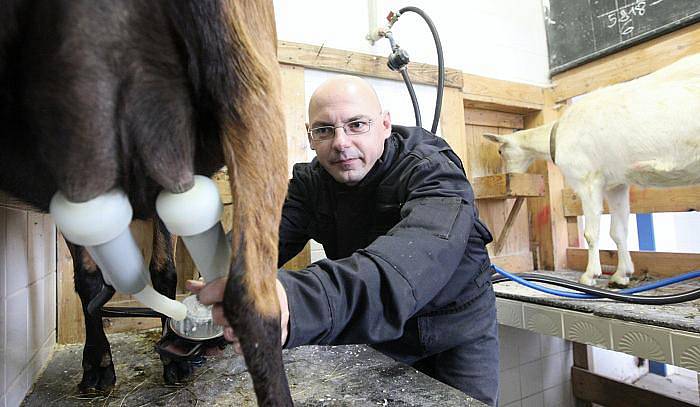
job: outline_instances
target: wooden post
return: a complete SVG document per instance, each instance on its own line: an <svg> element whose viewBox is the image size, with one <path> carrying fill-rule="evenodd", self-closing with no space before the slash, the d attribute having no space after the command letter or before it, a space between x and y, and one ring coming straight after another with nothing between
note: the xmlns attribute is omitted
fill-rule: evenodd
<svg viewBox="0 0 700 407"><path fill-rule="evenodd" d="M575 342L572 342L573 350L573 360L572 375L575 368L577 368L585 370L589 370L588 349L588 345ZM575 407L592 407L592 402L579 399L575 399ZM575 384L572 380L572 391Z"/></svg>
<svg viewBox="0 0 700 407"><path fill-rule="evenodd" d="M539 161L534 163L529 172L543 175L545 182L545 196L541 198L530 198L528 205L531 222L531 237L535 246L539 248L539 252L535 257L539 259L540 264L536 265L537 269L555 270L565 268L566 264L566 251L568 244L568 232L567 223L563 213L562 196L562 190L564 186L564 177L552 162ZM526 116L525 124L527 128L536 127L558 119L560 112L555 107L552 91L547 88L544 93L545 107L539 112L533 115Z"/></svg>

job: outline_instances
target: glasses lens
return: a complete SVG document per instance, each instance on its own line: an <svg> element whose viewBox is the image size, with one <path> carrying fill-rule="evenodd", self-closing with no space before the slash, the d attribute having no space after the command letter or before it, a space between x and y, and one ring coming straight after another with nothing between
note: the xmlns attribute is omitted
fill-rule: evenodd
<svg viewBox="0 0 700 407"><path fill-rule="evenodd" d="M369 129L370 124L368 120L358 120L347 123L344 127L346 134L361 134L366 133Z"/></svg>
<svg viewBox="0 0 700 407"><path fill-rule="evenodd" d="M328 139L332 137L334 133L334 131L333 127L329 126L322 126L324 127L319 127L312 129L311 130L311 134L313 139L318 140L324 140Z"/></svg>

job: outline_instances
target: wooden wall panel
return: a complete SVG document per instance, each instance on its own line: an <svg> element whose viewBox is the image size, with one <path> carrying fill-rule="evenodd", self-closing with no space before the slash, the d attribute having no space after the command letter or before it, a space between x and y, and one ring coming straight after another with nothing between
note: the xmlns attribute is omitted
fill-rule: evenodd
<svg viewBox="0 0 700 407"><path fill-rule="evenodd" d="M464 112L462 96L460 90L451 88L446 88L443 97L443 104L441 112L440 121L441 134L461 160L465 166L468 178L471 179L470 169L467 164L467 140L465 132L464 119Z"/></svg>
<svg viewBox="0 0 700 407"><path fill-rule="evenodd" d="M466 143L468 148L465 164L472 180L478 177L505 173L505 168L498 152L498 145L485 139L482 134L487 133L508 134L523 126L523 115L500 112L466 108L464 112ZM532 270L532 257L530 253L530 243L527 210L521 210L516 217L509 234L499 253L494 252L494 242L487 246L493 262L512 271L527 271ZM506 223L509 213L515 202L515 198L505 200L477 200L476 204L481 219L488 227L495 239L499 236Z"/></svg>

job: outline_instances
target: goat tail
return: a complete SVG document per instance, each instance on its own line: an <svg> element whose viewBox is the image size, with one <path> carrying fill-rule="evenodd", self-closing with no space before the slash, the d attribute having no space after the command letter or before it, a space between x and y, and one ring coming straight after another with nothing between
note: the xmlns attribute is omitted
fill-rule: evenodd
<svg viewBox="0 0 700 407"><path fill-rule="evenodd" d="M292 405L283 368L280 343L279 304L276 289L279 223L287 186L287 161L286 133L281 98L280 71L276 56L277 41L272 0L192 0L188 2L174 2L178 21L173 25L184 24L182 35L189 59L188 69L195 97L202 103L213 105L219 127L219 132L233 198L232 264L224 298L224 313L238 335L260 405Z"/></svg>

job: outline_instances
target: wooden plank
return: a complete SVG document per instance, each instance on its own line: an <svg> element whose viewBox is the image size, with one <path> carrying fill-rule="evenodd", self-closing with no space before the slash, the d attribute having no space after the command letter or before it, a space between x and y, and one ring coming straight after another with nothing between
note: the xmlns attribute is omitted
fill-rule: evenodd
<svg viewBox="0 0 700 407"><path fill-rule="evenodd" d="M563 208L560 191L564 188L564 178L558 168L551 162L537 161L530 168L528 172L543 175L545 185L545 195L540 198L532 198L528 200L529 219L531 219L530 228L530 235L533 241L532 246L537 248L538 252L536 256L539 260L538 269L558 270L566 267L566 249L568 245L568 236L567 223L563 213ZM546 90L544 94L545 100L545 106L542 111L525 117L525 128L532 128L558 119L562 111L556 108L551 90Z"/></svg>
<svg viewBox="0 0 700 407"><path fill-rule="evenodd" d="M103 325L106 333L108 334L126 332L132 332L141 330L157 328L161 327L161 318L126 318L103 318ZM112 300L108 304L108 306L115 307L145 307L140 302L132 298L119 301ZM186 297L190 295L190 293L179 293L175 296L178 301L182 301Z"/></svg>
<svg viewBox="0 0 700 407"><path fill-rule="evenodd" d="M440 118L440 125L441 135L448 143L463 163L467 163L467 142L463 117L464 111L460 90L453 88L446 88L443 97L443 101ZM471 180L470 168L464 168L467 172L467 177Z"/></svg>
<svg viewBox="0 0 700 407"><path fill-rule="evenodd" d="M28 211L40 212L39 209L3 191L0 191L0 207Z"/></svg>
<svg viewBox="0 0 700 407"><path fill-rule="evenodd" d="M67 245L63 236L59 234L57 238L57 291L57 299L58 307L57 314L57 343L62 344L75 343L84 341L85 336L84 322L82 308L80 300L74 288L74 272L72 258Z"/></svg>
<svg viewBox="0 0 700 407"><path fill-rule="evenodd" d="M646 189L633 186L630 189L630 213L680 212L697 211L700 207L700 187L696 186L660 189L654 188L648 188ZM565 216L579 216L583 214L581 201L571 188L567 188L562 191L562 197ZM604 213L609 213L609 209L605 201L604 208Z"/></svg>
<svg viewBox="0 0 700 407"><path fill-rule="evenodd" d="M283 104L285 117L287 140L288 166L289 177L291 177L293 165L300 162L308 162L307 155L308 140L306 130L306 107L305 94L304 71L303 67L287 65L282 65L281 68Z"/></svg>
<svg viewBox="0 0 700 407"><path fill-rule="evenodd" d="M464 109L464 120L466 124L481 125L485 126L509 128L512 129L523 129L523 115L521 114L511 113L499 111L480 109Z"/></svg>
<svg viewBox="0 0 700 407"><path fill-rule="evenodd" d="M216 173L211 177L214 181L219 191L220 196L223 204L226 205L232 203L232 198L228 176L227 170L225 167Z"/></svg>
<svg viewBox="0 0 700 407"><path fill-rule="evenodd" d="M463 76L463 97L465 101L465 106L470 107L479 107L492 110L507 111L511 110L503 110L503 107L512 109L516 109L516 113L522 113L541 110L544 105L543 88L538 86L507 81L484 77L465 73Z"/></svg>
<svg viewBox="0 0 700 407"><path fill-rule="evenodd" d="M700 269L700 254L694 253L681 253L661 252L639 251L630 251L635 270L634 275L640 276L646 273L655 278L663 278L670 277ZM567 248L567 268L575 270L584 271L586 268L588 257L588 250L584 248ZM609 270L615 270L617 263L617 250L600 250L600 257L601 265Z"/></svg>
<svg viewBox="0 0 700 407"><path fill-rule="evenodd" d="M572 342L573 364L574 367L581 369L587 372L589 368L588 353L588 345L576 342ZM589 401L577 398L575 398L575 407L592 407L592 403ZM572 386L575 386L575 383L572 383ZM572 388L574 392L577 390Z"/></svg>
<svg viewBox="0 0 700 407"><path fill-rule="evenodd" d="M283 41L278 41L278 63L301 66L306 68L373 77L402 81L401 74L387 69L387 57L349 51L314 45ZM438 70L436 66L422 63L410 62L408 66L408 70L413 83L432 85L437 85L438 77ZM463 78L460 70L445 68L445 87L463 88Z"/></svg>
<svg viewBox="0 0 700 407"><path fill-rule="evenodd" d="M507 238L511 230L517 216L524 202L524 197L518 197L515 201L514 205L510 210L506 221L497 239L494 243L494 254L498 255L501 251Z"/></svg>
<svg viewBox="0 0 700 407"><path fill-rule="evenodd" d="M281 267L288 270L300 270L305 268L311 263L310 246L310 242L305 245L305 246L299 254L290 260Z"/></svg>
<svg viewBox="0 0 700 407"><path fill-rule="evenodd" d="M496 256L490 256L491 262L501 268L510 272L528 272L533 271L533 265L532 254L529 252L518 253Z"/></svg>
<svg viewBox="0 0 700 407"><path fill-rule="evenodd" d="M540 197L544 196L545 189L543 176L538 174L507 173L473 178L472 185L476 199L503 199L521 197Z"/></svg>
<svg viewBox="0 0 700 407"><path fill-rule="evenodd" d="M635 407L656 407L660 406L669 407L689 407L694 405L678 399L611 379L574 366L571 370L572 387L575 398L590 401L594 403L606 406Z"/></svg>
<svg viewBox="0 0 700 407"><path fill-rule="evenodd" d="M700 22L692 25L603 58L554 76L552 80L554 87L554 101L559 102L577 96L608 85L630 80L647 74L668 65L682 57L700 52Z"/></svg>
<svg viewBox="0 0 700 407"><path fill-rule="evenodd" d="M582 226L578 221L578 217L566 217L568 237L568 243L570 247L582 247L584 240Z"/></svg>

